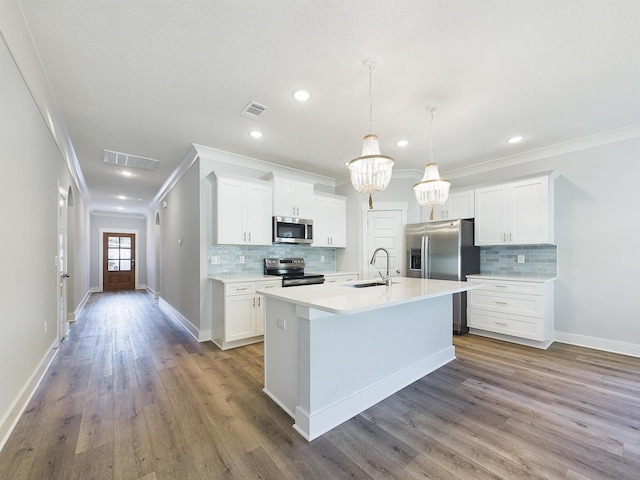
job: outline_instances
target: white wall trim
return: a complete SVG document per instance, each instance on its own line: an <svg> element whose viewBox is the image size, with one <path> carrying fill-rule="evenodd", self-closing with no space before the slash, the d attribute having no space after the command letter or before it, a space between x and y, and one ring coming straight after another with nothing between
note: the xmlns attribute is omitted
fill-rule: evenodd
<svg viewBox="0 0 640 480"><path fill-rule="evenodd" d="M168 316L174 320L193 336L198 342L211 340L211 331L201 331L196 327L192 323L165 300L161 296L159 299L159 306Z"/></svg>
<svg viewBox="0 0 640 480"><path fill-rule="evenodd" d="M0 451L2 450L28 404L41 382L49 368L58 351L59 342L57 338L52 344L29 379L16 398L5 416L0 422Z"/></svg>
<svg viewBox="0 0 640 480"><path fill-rule="evenodd" d="M103 233L116 233L135 234L135 252L136 256L135 269L135 289L142 289L145 287L138 284L139 276L139 263L138 259L139 249L139 239L140 235L138 229L107 228L100 228L99 231L99 286L91 289L92 292L103 292L103 267L104 269L103 260Z"/></svg>
<svg viewBox="0 0 640 480"><path fill-rule="evenodd" d="M160 296L160 292L157 292L155 291L147 285L144 286L145 291L155 299L158 299Z"/></svg>
<svg viewBox="0 0 640 480"><path fill-rule="evenodd" d="M554 331L554 341L604 351L640 358L640 345L617 341L563 332Z"/></svg>

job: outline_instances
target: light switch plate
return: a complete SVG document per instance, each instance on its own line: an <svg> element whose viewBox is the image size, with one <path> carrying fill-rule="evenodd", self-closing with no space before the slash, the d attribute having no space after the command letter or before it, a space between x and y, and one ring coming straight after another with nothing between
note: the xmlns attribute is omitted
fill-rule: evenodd
<svg viewBox="0 0 640 480"><path fill-rule="evenodd" d="M517 258L517 263L521 263L519 264L525 263L525 256L523 255L518 255Z"/></svg>

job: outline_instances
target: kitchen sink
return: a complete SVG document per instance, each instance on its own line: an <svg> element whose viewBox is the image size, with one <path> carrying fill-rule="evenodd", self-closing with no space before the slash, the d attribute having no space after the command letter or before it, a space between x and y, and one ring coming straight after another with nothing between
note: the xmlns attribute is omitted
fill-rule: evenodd
<svg viewBox="0 0 640 480"><path fill-rule="evenodd" d="M378 286L385 286L385 283L377 281L376 282L372 282L353 284L348 285L352 287L355 288L362 288ZM395 284L398 282L393 282L391 283Z"/></svg>

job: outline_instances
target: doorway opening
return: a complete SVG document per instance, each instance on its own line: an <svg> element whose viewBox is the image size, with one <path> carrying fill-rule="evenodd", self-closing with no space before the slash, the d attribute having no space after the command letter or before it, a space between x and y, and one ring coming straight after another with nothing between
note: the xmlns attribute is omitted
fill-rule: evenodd
<svg viewBox="0 0 640 480"><path fill-rule="evenodd" d="M407 205L403 203L392 203L388 204L379 204L377 209L369 209L364 203L362 208L363 216L362 255L362 279L378 279L379 273L386 274L387 262L389 263L389 271L392 276L403 276L405 272L405 249L404 228L407 216ZM389 258L385 255L378 255L374 266L369 263L374 250L379 247L385 248L389 253Z"/></svg>
<svg viewBox="0 0 640 480"><path fill-rule="evenodd" d="M102 258L103 268L103 291L130 290L134 290L136 283L135 277L136 245L136 236L132 233L103 232L103 254Z"/></svg>

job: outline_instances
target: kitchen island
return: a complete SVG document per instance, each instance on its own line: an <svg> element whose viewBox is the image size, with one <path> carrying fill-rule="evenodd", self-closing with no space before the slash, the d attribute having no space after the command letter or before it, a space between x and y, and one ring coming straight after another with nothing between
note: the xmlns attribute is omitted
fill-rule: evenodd
<svg viewBox="0 0 640 480"><path fill-rule="evenodd" d="M455 351L452 341L452 294L480 287L469 283L399 277L393 279L392 286L380 285L358 288L364 281L347 284L312 285L259 291L265 298L265 337L264 348L265 382L264 392L294 419L294 428L309 441L314 439L455 358Z"/></svg>

